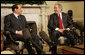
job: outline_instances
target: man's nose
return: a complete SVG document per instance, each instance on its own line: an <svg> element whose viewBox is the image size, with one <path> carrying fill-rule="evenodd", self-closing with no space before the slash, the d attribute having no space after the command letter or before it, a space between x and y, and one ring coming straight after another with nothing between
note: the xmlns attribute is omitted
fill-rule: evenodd
<svg viewBox="0 0 85 55"><path fill-rule="evenodd" d="M54 9L55 12L57 9Z"/></svg>

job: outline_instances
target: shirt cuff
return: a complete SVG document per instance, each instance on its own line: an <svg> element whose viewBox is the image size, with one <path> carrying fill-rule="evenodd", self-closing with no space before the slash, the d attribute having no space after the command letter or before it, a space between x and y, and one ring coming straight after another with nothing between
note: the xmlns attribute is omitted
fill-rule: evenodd
<svg viewBox="0 0 85 55"><path fill-rule="evenodd" d="M19 31L14 32L17 34L18 32Z"/></svg>
<svg viewBox="0 0 85 55"><path fill-rule="evenodd" d="M67 28L67 30L70 30L70 28Z"/></svg>
<svg viewBox="0 0 85 55"><path fill-rule="evenodd" d="M57 28L54 30L58 30L60 28Z"/></svg>

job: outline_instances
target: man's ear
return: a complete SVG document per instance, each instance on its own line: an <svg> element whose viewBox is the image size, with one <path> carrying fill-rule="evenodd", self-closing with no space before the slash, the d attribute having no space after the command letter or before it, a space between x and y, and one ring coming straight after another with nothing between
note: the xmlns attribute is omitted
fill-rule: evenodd
<svg viewBox="0 0 85 55"><path fill-rule="evenodd" d="M15 11L17 10L16 8Z"/></svg>

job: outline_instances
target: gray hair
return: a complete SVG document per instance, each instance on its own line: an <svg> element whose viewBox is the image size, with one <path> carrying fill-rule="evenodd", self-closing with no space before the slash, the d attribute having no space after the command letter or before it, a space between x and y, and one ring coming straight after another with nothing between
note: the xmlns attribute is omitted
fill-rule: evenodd
<svg viewBox="0 0 85 55"><path fill-rule="evenodd" d="M61 11L63 9L62 5L58 3L54 5L58 5L59 7L60 9L61 7Z"/></svg>

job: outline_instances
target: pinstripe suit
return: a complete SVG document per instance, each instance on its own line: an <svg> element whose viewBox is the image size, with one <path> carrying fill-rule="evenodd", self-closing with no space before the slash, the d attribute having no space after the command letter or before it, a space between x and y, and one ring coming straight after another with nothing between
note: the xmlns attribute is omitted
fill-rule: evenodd
<svg viewBox="0 0 85 55"><path fill-rule="evenodd" d="M4 30L6 31L10 31L11 34L14 40L19 41L23 41L25 43L25 47L26 47L29 53L29 54L33 54L34 52L30 44L29 39L31 36L29 30L25 29L27 28L27 24L26 19L24 15L20 15L19 17L21 17L17 19L13 13L10 14L5 16L4 23ZM16 29L18 31L22 30L23 31L23 34L24 35L20 35L16 34ZM24 32L28 32L26 33L24 33Z"/></svg>

